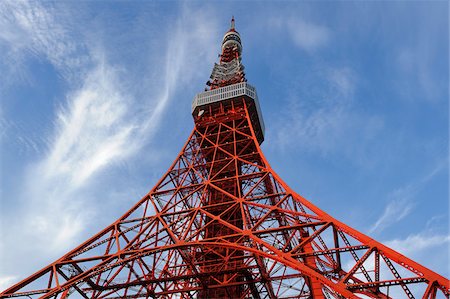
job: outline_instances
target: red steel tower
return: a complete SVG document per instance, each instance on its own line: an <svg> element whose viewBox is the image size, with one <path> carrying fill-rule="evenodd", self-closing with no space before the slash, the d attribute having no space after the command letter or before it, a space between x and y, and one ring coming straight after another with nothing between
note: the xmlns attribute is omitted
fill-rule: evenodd
<svg viewBox="0 0 450 299"><path fill-rule="evenodd" d="M264 125L255 88L247 83L241 61L242 46L239 33L235 30L233 18L230 30L224 35L219 63L215 64L206 91L196 95L191 108L195 126L185 145L169 169L152 190L120 218L100 232L56 261L0 294L0 298L22 297L28 298L286 298L450 298L449 280L426 268L339 221L333 218L290 189L270 167L260 148L264 138Z"/></svg>

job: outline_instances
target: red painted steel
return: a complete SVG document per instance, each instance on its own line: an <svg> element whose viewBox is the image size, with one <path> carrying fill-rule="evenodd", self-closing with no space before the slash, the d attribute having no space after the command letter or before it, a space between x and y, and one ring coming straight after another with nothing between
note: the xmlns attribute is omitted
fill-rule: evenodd
<svg viewBox="0 0 450 299"><path fill-rule="evenodd" d="M335 219L290 189L272 169L263 154L253 128L254 102L244 96L209 105L202 116L194 116L195 128L173 164L152 190L119 219L99 233L56 261L0 294L0 298L20 297L29 298L298 298L450 298L449 280L428 269ZM238 57L235 50L225 48L222 57ZM211 89L226 86L226 82L212 82ZM244 79L239 75L232 78L233 82Z"/></svg>

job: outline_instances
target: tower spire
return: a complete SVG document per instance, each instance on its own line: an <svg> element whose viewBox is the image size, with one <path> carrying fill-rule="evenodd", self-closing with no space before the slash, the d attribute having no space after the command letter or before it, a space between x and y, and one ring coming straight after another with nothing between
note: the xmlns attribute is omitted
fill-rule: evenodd
<svg viewBox="0 0 450 299"><path fill-rule="evenodd" d="M241 82L246 82L244 70L244 67L241 63L242 46L240 34L235 29L234 15L231 20L230 29L223 36L220 59L219 63L215 63L209 81L206 83L210 90Z"/></svg>

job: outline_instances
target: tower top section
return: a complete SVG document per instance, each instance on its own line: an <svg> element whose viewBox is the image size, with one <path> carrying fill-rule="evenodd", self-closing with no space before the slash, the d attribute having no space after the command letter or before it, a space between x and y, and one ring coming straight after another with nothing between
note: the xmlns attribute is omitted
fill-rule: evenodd
<svg viewBox="0 0 450 299"><path fill-rule="evenodd" d="M250 116L253 129L259 143L264 140L264 124L255 87L247 83L245 76L243 64L241 62L242 46L240 34L236 30L234 16L231 20L231 25L228 31L224 35L222 41L220 58L219 63L215 63L210 78L206 83L205 91L196 95L192 104L192 114L197 125L206 120L212 121L222 115L232 112L236 113L239 108L246 109Z"/></svg>
<svg viewBox="0 0 450 299"><path fill-rule="evenodd" d="M232 17L231 24L229 31L225 33L225 34L222 41L222 51L221 60L224 58L229 58L226 54L228 54L228 51L233 52L234 48L236 48L235 51L237 51L239 58L242 52L242 46L241 42L240 35L235 29L235 21L234 17ZM235 58L233 57L229 57L231 58Z"/></svg>
<svg viewBox="0 0 450 299"><path fill-rule="evenodd" d="M231 21L230 29L225 33L222 42L220 58L220 62L215 64L211 74L210 79L206 84L210 90L215 89L237 83L246 82L244 70L244 67L241 62L242 46L240 34L236 30L234 16Z"/></svg>

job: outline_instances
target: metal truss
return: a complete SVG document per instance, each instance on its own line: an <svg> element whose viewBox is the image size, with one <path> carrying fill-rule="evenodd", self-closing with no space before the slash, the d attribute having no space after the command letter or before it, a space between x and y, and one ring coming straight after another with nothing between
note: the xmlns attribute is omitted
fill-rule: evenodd
<svg viewBox="0 0 450 299"><path fill-rule="evenodd" d="M167 172L147 195L115 222L58 260L0 294L0 298L22 297L29 298L275 298L449 298L449 280L441 276L335 219L289 188L271 168L261 150L252 127L251 116L245 100L237 98L227 107L219 107L217 111L197 118L195 127L182 150Z"/></svg>

